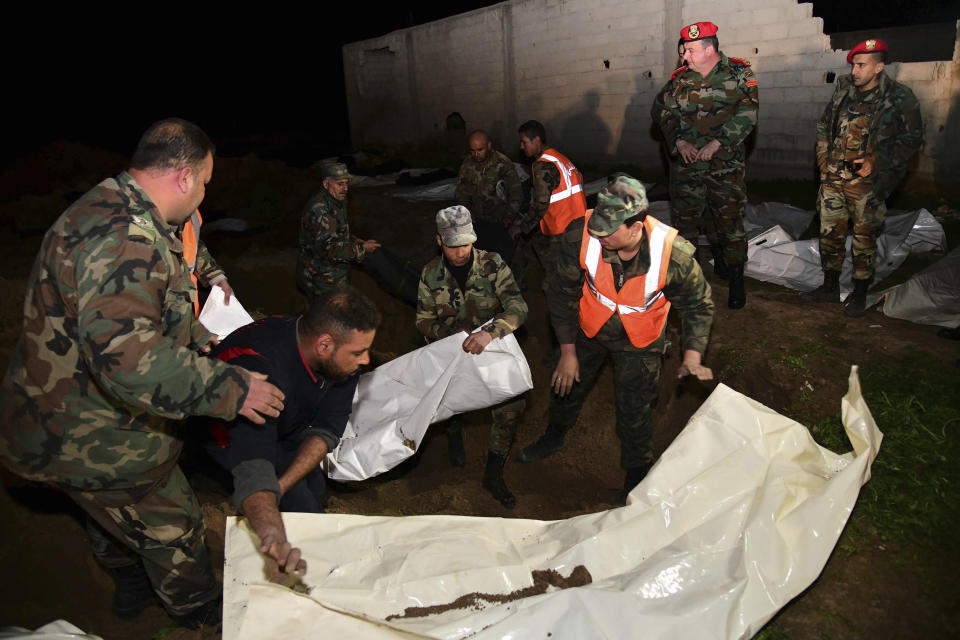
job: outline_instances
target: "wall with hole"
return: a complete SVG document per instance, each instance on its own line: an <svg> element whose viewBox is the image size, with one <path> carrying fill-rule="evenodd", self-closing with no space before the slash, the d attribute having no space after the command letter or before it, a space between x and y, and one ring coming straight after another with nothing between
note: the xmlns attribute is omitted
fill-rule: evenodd
<svg viewBox="0 0 960 640"><path fill-rule="evenodd" d="M447 131L446 119L453 111L463 115L467 132L478 127L490 130L498 147L517 157L515 128L526 119L538 119L547 126L549 142L579 163L600 165L630 163L654 173L663 170L660 142L649 114L655 92L664 85L677 63L677 40L681 26L701 19L717 23L722 52L751 62L760 86L760 123L749 145L748 176L812 178L815 123L831 95L835 78L848 72L844 51L834 50L810 4L789 0L516 0L344 46L344 66L352 138L355 146L431 143L464 144L462 131ZM955 47L952 61L889 64L888 73L911 87L922 102L928 142L914 170L920 176L943 175L948 164L954 176L960 154L948 152L960 142L960 106L955 105L960 88L960 58Z"/></svg>

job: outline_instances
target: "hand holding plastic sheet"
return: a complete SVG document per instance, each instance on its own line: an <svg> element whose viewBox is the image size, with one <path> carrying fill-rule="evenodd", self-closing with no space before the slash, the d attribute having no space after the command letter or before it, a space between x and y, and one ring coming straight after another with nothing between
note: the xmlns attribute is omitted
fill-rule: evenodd
<svg viewBox="0 0 960 640"><path fill-rule="evenodd" d="M533 388L532 377L525 356L512 333L501 339L495 339L478 355L465 353L461 347L468 333L462 332L428 345L385 364L360 378L351 416L340 443L326 458L328 476L336 480L359 481L389 470L413 454L420 445L429 425L459 413L493 406Z"/></svg>
<svg viewBox="0 0 960 640"><path fill-rule="evenodd" d="M229 306L224 303L225 296L223 290L217 286L212 286L198 319L207 329L221 340L236 329L253 322L253 318L248 314L235 295L231 296Z"/></svg>
<svg viewBox="0 0 960 640"><path fill-rule="evenodd" d="M326 636L338 631L345 638L546 638L751 638L779 609L817 579L855 504L860 486L868 480L882 437L862 397L855 367L842 406L842 420L855 451L840 456L817 445L805 427L720 384L639 486L631 494L626 507L554 522L449 516L376 517L336 514L284 514L285 527L310 564L305 579L310 597L264 583L263 563L249 528L230 517L227 523L223 637L227 640ZM505 602L496 598L532 586L531 571L550 569L567 578L579 565L590 571L591 583ZM404 615L410 607L435 607L428 615ZM493 598L464 598L493 593Z"/></svg>

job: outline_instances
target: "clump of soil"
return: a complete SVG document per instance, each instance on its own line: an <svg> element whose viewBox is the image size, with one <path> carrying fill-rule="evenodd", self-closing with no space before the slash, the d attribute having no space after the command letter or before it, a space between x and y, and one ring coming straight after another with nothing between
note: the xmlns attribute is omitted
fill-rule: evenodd
<svg viewBox="0 0 960 640"><path fill-rule="evenodd" d="M565 578L558 572L552 569L544 570L535 570L531 572L532 585L506 594L491 594L475 592L463 595L450 603L421 607L409 607L405 609L403 614L389 615L386 620L424 617L452 610L469 608L480 609L484 603L490 603L501 604L545 593L550 586L562 589L583 586L592 583L592 577L587 568L581 564L574 568L569 577Z"/></svg>

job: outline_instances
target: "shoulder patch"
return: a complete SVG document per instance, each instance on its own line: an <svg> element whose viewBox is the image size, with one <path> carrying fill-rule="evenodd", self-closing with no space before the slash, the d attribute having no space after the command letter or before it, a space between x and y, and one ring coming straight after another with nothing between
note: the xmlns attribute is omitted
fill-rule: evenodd
<svg viewBox="0 0 960 640"><path fill-rule="evenodd" d="M750 87L757 86L758 82L754 79L752 79L745 82L745 86Z"/></svg>
<svg viewBox="0 0 960 640"><path fill-rule="evenodd" d="M737 58L730 57L729 60L731 62L737 63L744 66L749 67L752 65L749 61Z"/></svg>
<svg viewBox="0 0 960 640"><path fill-rule="evenodd" d="M128 238L154 243L156 239L156 230L151 220L145 216L135 214L130 217L130 225L128 229Z"/></svg>
<svg viewBox="0 0 960 640"><path fill-rule="evenodd" d="M673 80L677 74L687 69L687 65L683 65L675 70L671 75L671 80Z"/></svg>

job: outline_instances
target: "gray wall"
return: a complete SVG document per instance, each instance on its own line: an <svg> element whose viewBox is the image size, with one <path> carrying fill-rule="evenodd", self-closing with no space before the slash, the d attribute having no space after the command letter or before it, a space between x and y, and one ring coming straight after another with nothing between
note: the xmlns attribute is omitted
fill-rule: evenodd
<svg viewBox="0 0 960 640"><path fill-rule="evenodd" d="M844 51L832 50L819 18L812 17L812 5L791 0L516 0L344 46L344 68L352 139L356 147L379 144L400 145L443 139L445 117L456 110L466 119L467 129L484 128L491 132L500 146L516 157L516 127L527 118L544 122L551 143L580 163L630 162L654 171L661 167L659 141L652 130L649 111L655 92L665 83L676 64L676 43L681 26L701 19L717 23L722 52L751 61L760 83L760 118L747 171L753 176L812 178L815 123L834 88L827 75L848 73ZM889 74L912 87L922 104L928 143L915 168L920 176L948 175L942 168L958 159L946 151L960 142L957 95L960 90L960 58L955 47L952 61L888 64Z"/></svg>

